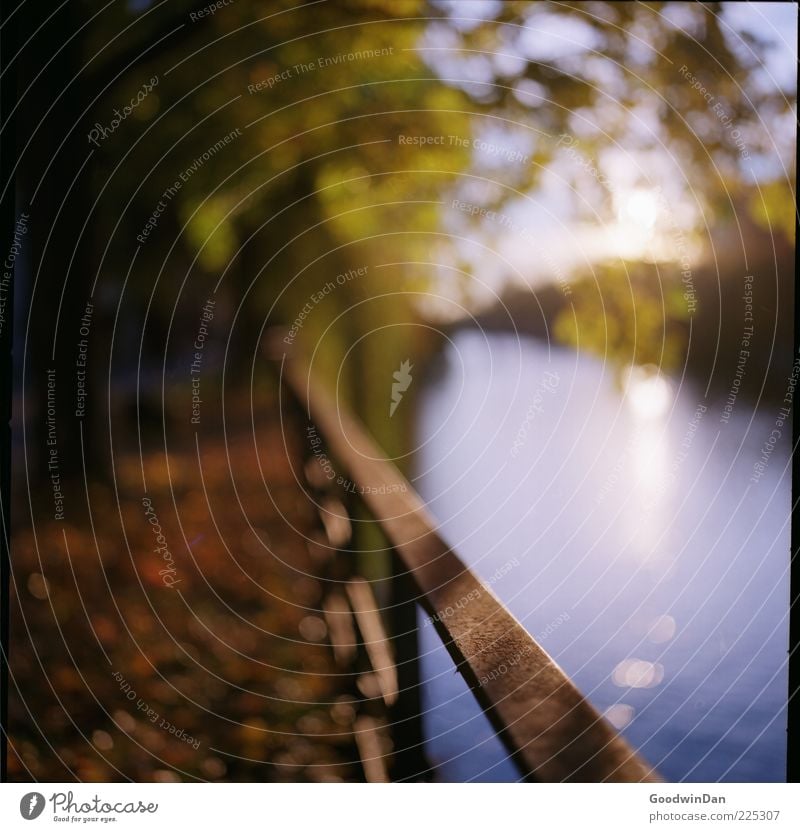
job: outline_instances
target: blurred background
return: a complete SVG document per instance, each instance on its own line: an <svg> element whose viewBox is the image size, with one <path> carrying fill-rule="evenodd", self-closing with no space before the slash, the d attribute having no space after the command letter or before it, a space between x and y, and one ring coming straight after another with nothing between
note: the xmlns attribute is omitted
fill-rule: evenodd
<svg viewBox="0 0 800 832"><path fill-rule="evenodd" d="M13 345L13 457L9 773L15 780L374 780L368 759L385 758L389 777L400 746L416 747L416 775L446 781L518 779L518 774L424 616L410 638L419 659L407 680L415 719L392 731L394 699L363 666L362 631L346 656L331 650L333 610L354 605L331 553L347 550L353 571L366 578L395 651L390 553L361 507L333 489L304 415L284 402L264 337L282 326L280 343L309 357L314 375L360 418L425 499L448 540L620 731L669 780L780 780L785 779L791 409L798 368L793 352L797 9L791 4L358 0L256 3L117 0L104 6L73 0L54 8L26 1L4 10L5 79L16 95L1 129L15 159L3 198L13 200L0 320Z"/></svg>

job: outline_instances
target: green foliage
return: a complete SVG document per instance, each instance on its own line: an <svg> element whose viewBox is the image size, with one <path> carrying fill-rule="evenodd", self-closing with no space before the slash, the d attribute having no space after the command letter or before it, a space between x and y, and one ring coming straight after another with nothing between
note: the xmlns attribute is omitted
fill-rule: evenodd
<svg viewBox="0 0 800 832"><path fill-rule="evenodd" d="M562 342L590 352L621 366L653 364L667 372L678 369L685 353L688 311L679 277L675 274L665 275L654 267L631 263L619 267L608 265L598 269L593 279L586 279L572 284L572 303L562 307L555 319L553 330L555 337Z"/></svg>
<svg viewBox="0 0 800 832"><path fill-rule="evenodd" d="M757 192L751 196L751 211L757 222L768 231L779 231L790 241L794 243L797 217L796 196L789 182L782 180L774 180L760 186Z"/></svg>

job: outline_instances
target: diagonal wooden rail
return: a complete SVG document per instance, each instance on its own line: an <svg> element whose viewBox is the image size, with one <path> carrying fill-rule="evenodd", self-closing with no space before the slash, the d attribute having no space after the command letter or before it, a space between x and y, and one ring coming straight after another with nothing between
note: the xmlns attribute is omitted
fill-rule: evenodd
<svg viewBox="0 0 800 832"><path fill-rule="evenodd" d="M282 356L281 377L307 410L335 458L357 486L359 494L397 552L418 588L420 603L431 616L449 652L524 776L540 781L623 782L658 781L655 771L633 751L582 695L563 671L495 596L443 541L421 498L356 419L311 375L307 364L296 354ZM273 341L268 348L273 358L277 358Z"/></svg>

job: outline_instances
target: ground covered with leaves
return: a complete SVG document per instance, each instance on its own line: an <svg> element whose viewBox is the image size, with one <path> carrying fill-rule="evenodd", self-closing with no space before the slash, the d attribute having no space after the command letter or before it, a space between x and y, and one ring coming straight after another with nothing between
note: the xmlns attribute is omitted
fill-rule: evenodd
<svg viewBox="0 0 800 832"><path fill-rule="evenodd" d="M14 510L9 768L11 780L150 781L234 780L251 781L346 781L362 779L352 734L355 706L351 677L337 673L320 608L325 586L326 542L318 514L297 479L303 428L287 433L274 408L266 408L254 430L245 418L234 430L180 431L167 448L152 437L140 457L135 441L119 437L112 475L67 484L65 521L54 520L49 483L18 496Z"/></svg>

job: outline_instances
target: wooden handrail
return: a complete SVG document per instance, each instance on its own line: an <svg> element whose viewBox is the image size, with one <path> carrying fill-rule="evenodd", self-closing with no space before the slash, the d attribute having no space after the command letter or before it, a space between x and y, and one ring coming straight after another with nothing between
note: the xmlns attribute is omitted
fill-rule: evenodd
<svg viewBox="0 0 800 832"><path fill-rule="evenodd" d="M453 660L525 777L541 781L620 782L658 781L655 771L622 739L582 695L569 678L502 603L450 549L436 530L436 525L419 495L358 421L311 375L308 365L297 355L283 355L280 375L319 429L331 453L357 486L358 493L390 541L419 590L418 600L430 615Z"/></svg>

